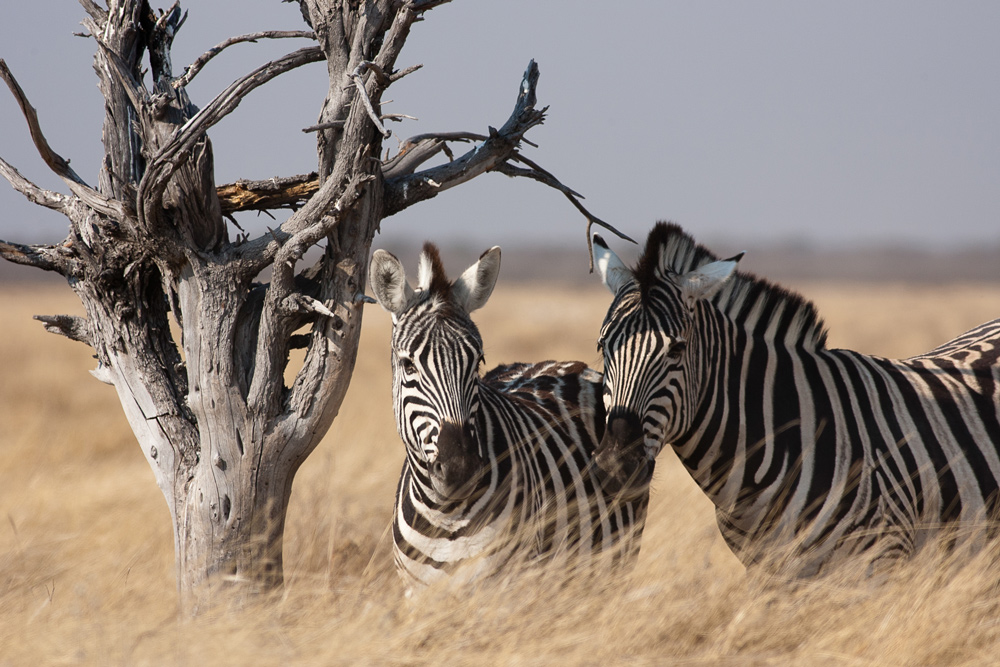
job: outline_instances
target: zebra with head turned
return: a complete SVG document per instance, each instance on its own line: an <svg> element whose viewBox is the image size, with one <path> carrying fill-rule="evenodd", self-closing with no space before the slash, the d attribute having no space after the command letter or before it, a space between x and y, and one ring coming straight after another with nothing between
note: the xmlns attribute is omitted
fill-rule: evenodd
<svg viewBox="0 0 1000 667"><path fill-rule="evenodd" d="M721 261L675 225L659 223L651 232L635 269L628 269L598 236L594 240L594 260L608 289L615 295L601 330L599 346L603 353L608 426L595 460L610 487L647 488L652 462L664 444L669 442L694 479L715 505L719 526L728 545L745 564L781 558L792 574L809 577L842 560L864 558L871 569L910 555L948 525L951 541L962 535L973 547L990 534L997 518L1000 477L1000 319L982 325L928 353L905 360L893 360L825 347L826 331L813 305L798 295L735 269L740 256Z"/></svg>
<svg viewBox="0 0 1000 667"><path fill-rule="evenodd" d="M447 279L436 247L426 243L420 258L416 289L409 287L401 261L384 250L373 253L369 280L377 301L392 314L391 358L394 410L399 433L407 448L397 492L393 522L396 567L411 586L459 575L463 581L510 571L518 558L533 562L559 561L570 569L602 563L628 569L637 558L648 498L645 493L624 502L605 492L591 473L591 456L604 431L601 375L580 361L501 365L480 378L479 370L484 361L482 337L468 314L486 304L499 273L500 248L491 248L453 283Z"/></svg>

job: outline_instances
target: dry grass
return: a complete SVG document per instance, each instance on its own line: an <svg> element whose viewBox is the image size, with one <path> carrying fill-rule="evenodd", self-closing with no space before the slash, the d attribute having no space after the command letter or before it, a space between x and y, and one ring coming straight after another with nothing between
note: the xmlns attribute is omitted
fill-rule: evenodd
<svg viewBox="0 0 1000 667"><path fill-rule="evenodd" d="M70 290L1 286L0 297L0 519L0 664L568 664L579 663L980 664L993 662L1000 648L1000 557L993 551L959 563L928 551L881 587L855 582L851 575L789 587L746 574L719 538L709 504L671 456L661 458L639 567L627 584L605 592L571 582L558 586L548 579L462 592L432 590L415 600L405 600L392 567L387 526L403 450L393 426L388 372L388 317L374 307L369 313L352 390L333 430L297 476L286 536L286 586L283 596L250 609L219 611L193 622L176 619L170 517L122 415L114 391L86 374L93 362L84 346L44 334L30 314L80 311ZM916 354L1000 313L1000 287L913 288L875 285L841 286L796 286L815 301L831 328L831 344L893 357ZM608 300L605 293L504 286L502 281L491 303L476 316L486 341L488 364L551 357L599 363L593 341Z"/></svg>

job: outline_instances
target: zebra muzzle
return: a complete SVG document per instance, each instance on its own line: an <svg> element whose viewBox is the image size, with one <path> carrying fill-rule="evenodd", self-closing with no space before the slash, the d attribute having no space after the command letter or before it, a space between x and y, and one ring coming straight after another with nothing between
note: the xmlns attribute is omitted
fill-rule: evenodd
<svg viewBox="0 0 1000 667"><path fill-rule="evenodd" d="M605 491L626 500L647 492L653 474L653 462L647 457L644 442L644 436L639 416L628 412L614 411L609 416L605 433L596 451L594 462L596 477Z"/></svg>
<svg viewBox="0 0 1000 667"><path fill-rule="evenodd" d="M446 422L441 427L437 440L437 456L430 466L429 472L432 485L437 493L450 500L464 500L472 496L484 476L486 465L479 453L478 441L470 423L464 425Z"/></svg>

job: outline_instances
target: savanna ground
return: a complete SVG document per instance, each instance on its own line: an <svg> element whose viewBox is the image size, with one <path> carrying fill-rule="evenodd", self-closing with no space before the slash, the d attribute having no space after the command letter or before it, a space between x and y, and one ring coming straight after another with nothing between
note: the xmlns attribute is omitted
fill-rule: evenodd
<svg viewBox="0 0 1000 667"><path fill-rule="evenodd" d="M240 610L224 607L194 621L177 618L170 520L164 501L126 423L114 391L86 373L95 363L84 346L45 333L30 315L81 312L70 289L0 283L0 665L83 664L602 664L606 663L809 664L990 664L1000 656L1000 549L959 562L929 550L879 586L857 581L856 572L791 586L746 573L719 538L710 506L668 451L660 460L639 567L627 582L605 590L549 578L455 592L433 590L407 601L393 568L387 528L403 451L392 419L388 361L389 316L373 305L365 317L363 341L351 390L336 424L296 478L285 541L286 586L283 595ZM794 287L816 302L831 331L830 344L898 358L922 352L983 321L1000 316L1000 285L920 287L867 284L799 284ZM608 301L605 291L505 284L502 278L491 302L475 316L486 342L487 364L548 358L582 359L600 367L594 339Z"/></svg>

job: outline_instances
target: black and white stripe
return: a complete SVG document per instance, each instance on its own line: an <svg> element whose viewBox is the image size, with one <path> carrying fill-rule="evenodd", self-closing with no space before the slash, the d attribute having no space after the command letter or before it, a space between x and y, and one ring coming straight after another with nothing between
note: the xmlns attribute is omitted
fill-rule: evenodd
<svg viewBox="0 0 1000 667"><path fill-rule="evenodd" d="M401 263L386 251L375 251L369 278L376 300L392 314L393 399L398 431L407 449L398 489L393 524L396 564L408 583L425 584L451 576L467 580L513 571L514 562L555 562L573 571L582 566L629 568L637 557L649 493L621 500L605 492L592 473L591 458L604 430L601 375L581 362L554 362L502 365L479 377L484 352L481 337L468 313L484 305L492 292L499 269L500 249L490 249L454 283L446 279L436 247L427 243L421 256L416 289L409 287Z"/></svg>
<svg viewBox="0 0 1000 667"><path fill-rule="evenodd" d="M825 347L826 333L813 305L795 294L734 269L739 257L720 261L676 226L660 223L653 229L636 268L629 269L596 237L594 257L606 284L615 295L601 331L608 429L595 458L609 488L648 484L649 464L668 442L715 506L723 537L745 564L781 557L801 577L818 573L830 564L862 553L872 565L910 555L946 526L958 536L979 543L997 518L1000 472L1000 320L988 322L926 354L901 361Z"/></svg>

